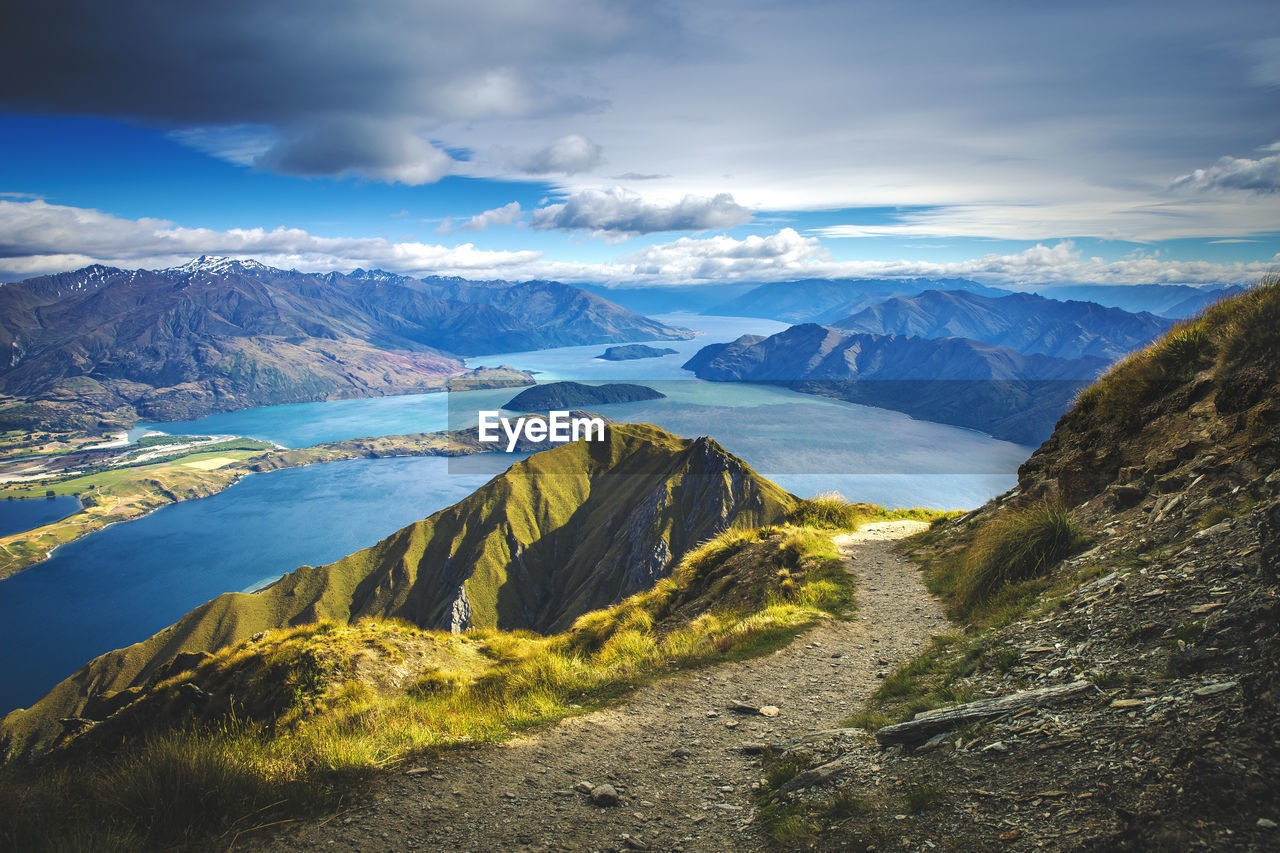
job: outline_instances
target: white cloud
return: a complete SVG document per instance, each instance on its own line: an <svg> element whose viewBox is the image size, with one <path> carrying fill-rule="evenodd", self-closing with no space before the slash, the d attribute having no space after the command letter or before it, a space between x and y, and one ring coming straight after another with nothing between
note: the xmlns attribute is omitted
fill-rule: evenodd
<svg viewBox="0 0 1280 853"><path fill-rule="evenodd" d="M1189 174L1176 178L1170 186L1174 189L1201 191L1212 190L1241 191L1260 193L1280 193L1280 153L1255 159L1223 156L1212 166L1207 169L1197 169ZM1266 151L1276 150L1280 143L1264 147Z"/></svg>
<svg viewBox="0 0 1280 853"><path fill-rule="evenodd" d="M532 175L548 175L553 174L568 175L589 172L603 161L602 151L601 147L580 134L571 134L558 139L545 148L524 156L510 155L508 159L511 165L520 172Z"/></svg>
<svg viewBox="0 0 1280 853"><path fill-rule="evenodd" d="M1070 241L1035 245L1021 252L987 255L962 261L942 263L894 259L879 261L836 261L817 238L784 228L769 236L682 238L622 255L610 263L580 263L549 259L540 251L486 251L467 243L449 246L374 238L320 238L300 229L186 229L158 219L127 220L94 210L49 204L0 200L0 279L8 280L73 269L94 263L131 268L159 268L175 265L205 253L255 259L272 266L320 272L365 267L417 275L433 274L516 280L540 278L634 286L742 281L783 281L807 278L966 277L997 285L1080 283L1125 284L1158 283L1214 284L1250 282L1280 267L1280 254L1267 261L1227 263L1167 259L1158 253L1136 254L1114 262L1086 256Z"/></svg>
<svg viewBox="0 0 1280 853"><path fill-rule="evenodd" d="M747 209L736 203L729 193L720 193L712 197L686 196L678 202L673 203L645 197L619 187L606 190L588 189L573 194L566 201L538 208L532 213L531 226L538 230L586 231L598 236L617 238L664 231L698 231L732 227L750 222L751 214Z"/></svg>
<svg viewBox="0 0 1280 853"><path fill-rule="evenodd" d="M179 227L168 221L155 219L126 220L95 210L44 203L0 201L0 276L9 279L73 269L93 262L129 268L163 268L206 254L253 258L272 266L313 271L348 270L358 266L407 273L456 275L500 278L517 276L543 256L538 251L485 251L469 243L449 247L410 241L394 242L381 238L321 238L297 228L216 230Z"/></svg>
<svg viewBox="0 0 1280 853"><path fill-rule="evenodd" d="M483 230L489 227L514 224L521 219L524 212L519 203L513 201L503 206L485 211L472 217L466 222L460 226L454 226L451 221L447 220L437 229L437 233L448 234L457 231L465 231L474 232Z"/></svg>

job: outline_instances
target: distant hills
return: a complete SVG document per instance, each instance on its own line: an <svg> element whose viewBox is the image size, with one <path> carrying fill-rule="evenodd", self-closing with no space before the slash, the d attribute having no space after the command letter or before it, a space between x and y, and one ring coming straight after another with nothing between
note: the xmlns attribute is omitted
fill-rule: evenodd
<svg viewBox="0 0 1280 853"><path fill-rule="evenodd" d="M1110 360L1094 357L1067 359L1038 354L1026 355L1008 348L963 338L929 339L909 336L850 333L814 324L801 324L769 337L746 335L731 343L706 346L683 366L700 378L715 381L743 381L776 383L801 391L901 411L919 418L981 430L999 438L1026 444L1040 444L1073 397L1106 367Z"/></svg>
<svg viewBox="0 0 1280 853"><path fill-rule="evenodd" d="M701 312L711 314L717 313L712 308L728 300L746 293L761 285L757 283L747 283L635 287L612 287L594 284L581 284L582 288L620 306L639 313L647 315L675 312Z"/></svg>
<svg viewBox="0 0 1280 853"><path fill-rule="evenodd" d="M829 323L851 315L867 307L895 297L910 297L927 290L963 290L986 296L1006 296L1010 291L988 287L967 279L916 279L854 279L844 280L814 279L763 284L747 293L717 304L705 310L705 314L764 318L793 323Z"/></svg>
<svg viewBox="0 0 1280 853"><path fill-rule="evenodd" d="M50 742L61 730L57 719L108 714L131 698L129 690L166 677L175 658L213 651L245 641L258 631L330 619L348 624L366 616L399 617L419 626L457 630L475 626L558 632L580 615L654 585L691 549L733 526L748 528L781 521L796 500L708 438L686 440L649 425L609 425L605 441L573 442L522 460L459 503L404 528L375 545L324 567L301 567L259 593L226 593L193 610L172 626L133 646L95 658L26 711L15 711L0 723L0 754L22 753Z"/></svg>
<svg viewBox="0 0 1280 853"><path fill-rule="evenodd" d="M1170 319L1182 319L1191 316L1222 298L1243 293L1247 289L1241 286L1217 287L1196 287L1184 285L1147 284L1143 285L1072 285L1045 287L1038 290L1040 295L1057 300L1081 300L1095 302L1103 306L1120 308L1132 312L1147 312Z"/></svg>
<svg viewBox="0 0 1280 853"><path fill-rule="evenodd" d="M930 290L911 298L896 297L830 324L840 329L884 335L909 335L927 338L960 337L988 342L1027 354L1041 354L1070 359L1090 356L1113 361L1155 340L1172 325L1172 321L1145 312L1137 314L1082 301L1060 302L1031 294L1017 293L993 298L962 290L945 291Z"/></svg>
<svg viewBox="0 0 1280 853"><path fill-rule="evenodd" d="M155 271L92 266L72 273L40 277L0 287L0 392L13 399L0 406L0 424L63 428L150 419L174 420L260 405L440 390L452 378L468 377L460 357L567 345L685 339L692 333L655 322L571 286L553 282L468 282L457 279L416 280L379 271L320 275L275 269L256 262L204 257L178 267ZM511 372L497 382L526 384L529 377Z"/></svg>

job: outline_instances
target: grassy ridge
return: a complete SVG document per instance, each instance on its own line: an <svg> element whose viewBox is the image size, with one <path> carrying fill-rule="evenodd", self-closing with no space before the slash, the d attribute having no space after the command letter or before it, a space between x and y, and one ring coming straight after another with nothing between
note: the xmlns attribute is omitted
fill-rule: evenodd
<svg viewBox="0 0 1280 853"><path fill-rule="evenodd" d="M481 628L459 635L423 630L395 619L370 619L351 624L324 622L280 630L221 651L191 671L171 677L117 717L121 747L74 759L69 754L47 758L34 774L9 769L0 779L3 842L14 849L117 849L164 848L221 838L283 817L331 805L343 786L407 757L463 743L501 739L518 730L597 707L666 672L766 652L816 620L848 616L853 605L853 577L846 572L827 531L787 525L730 530L687 554L670 577L614 606L581 616L568 630L549 636ZM217 698L194 707L182 685L194 681Z"/></svg>
<svg viewBox="0 0 1280 853"><path fill-rule="evenodd" d="M1257 400L1276 375L1280 355L1276 348L1276 336L1280 326L1280 274L1269 274L1247 292L1224 299L1174 326L1164 337L1120 362L1077 397L1076 410L1081 415L1138 427L1140 408L1192 379L1201 371L1212 369L1216 381L1231 410L1242 410Z"/></svg>
<svg viewBox="0 0 1280 853"><path fill-rule="evenodd" d="M0 728L14 754L38 751L61 735L57 719L81 715L90 696L146 684L179 653L218 650L239 644L258 632L326 619L347 624L366 616L398 617L423 626L450 626L455 601L465 601L471 627L533 628L550 634L568 628L575 617L651 585L670 568L652 555L666 553L676 560L727 523L752 527L781 520L796 500L706 439L689 441L648 425L613 425L607 429L608 441L571 443L521 461L464 500L328 566L299 568L259 593L226 593L193 610L172 626L135 645L94 659L30 708L8 714Z"/></svg>

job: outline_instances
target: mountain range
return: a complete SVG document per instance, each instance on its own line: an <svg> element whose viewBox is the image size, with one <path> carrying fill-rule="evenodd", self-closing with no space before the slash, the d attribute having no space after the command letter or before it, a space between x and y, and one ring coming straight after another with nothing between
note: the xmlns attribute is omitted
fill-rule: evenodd
<svg viewBox="0 0 1280 853"><path fill-rule="evenodd" d="M957 337L930 339L910 336L851 333L811 323L797 325L770 337L746 335L731 343L706 346L683 366L703 380L776 383L805 392L901 411L914 417L981 430L999 438L1025 444L1038 444L1052 432L1053 425L1075 395L1105 368L1109 360L1090 356L1069 360L1041 354L1026 355L1005 347Z"/></svg>
<svg viewBox="0 0 1280 853"><path fill-rule="evenodd" d="M57 719L111 712L143 685L165 676L174 660L239 644L261 631L325 619L351 624L365 616L396 617L424 627L457 631L473 627L560 631L578 616L653 586L696 546L732 527L751 527L778 522L795 506L795 497L760 476L709 438L684 439L649 425L608 425L604 441L579 441L539 453L516 464L459 503L400 530L375 545L326 566L300 568L258 593L226 593L193 610L172 626L135 645L95 658L29 709L11 712L0 724L0 754L22 753L53 740L60 730Z"/></svg>
<svg viewBox="0 0 1280 853"><path fill-rule="evenodd" d="M793 323L830 323L891 298L913 296L927 290L961 290L992 297L1007 295L1009 291L985 286L977 282L960 278L938 279L915 278L911 279L849 279L845 280L813 279L762 284L749 292L717 304L703 312L707 314L764 318Z"/></svg>
<svg viewBox="0 0 1280 853"><path fill-rule="evenodd" d="M567 345L686 339L692 333L652 321L576 288L554 282L470 282L454 279L416 280L379 271L321 275L275 269L256 262L204 257L181 266L155 271L92 266L75 272L35 278L0 287L0 392L13 399L0 407L0 423L61 428L98 426L98 421L175 420L260 405L441 390L449 379L467 374L461 357ZM500 383L527 384L528 378L512 371Z"/></svg>
<svg viewBox="0 0 1280 853"><path fill-rule="evenodd" d="M1039 294L1055 300L1084 300L1133 312L1147 312L1174 320L1190 317L1221 299L1242 293L1247 289L1241 286L1213 287L1197 287L1186 285L1147 284L1143 285L1060 285L1038 289Z"/></svg>
<svg viewBox="0 0 1280 853"><path fill-rule="evenodd" d="M986 342L1027 354L1041 354L1070 359L1088 356L1114 360L1146 345L1169 329L1173 321L1144 312L1136 314L1090 302L1072 301L1060 302L1032 294L1016 293L993 298L962 290L930 290L913 297L895 297L829 324L839 329L883 335L907 335L928 338L960 337Z"/></svg>

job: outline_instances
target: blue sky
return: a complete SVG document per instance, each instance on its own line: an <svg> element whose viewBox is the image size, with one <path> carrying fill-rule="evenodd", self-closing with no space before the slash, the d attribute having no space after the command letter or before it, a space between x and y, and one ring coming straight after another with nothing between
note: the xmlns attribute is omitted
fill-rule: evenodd
<svg viewBox="0 0 1280 853"><path fill-rule="evenodd" d="M463 4L394 0L375 6L340 0L325 4L237 0L195 8L53 0L17 11L0 102L0 281L101 262L128 267L165 267L204 253L235 255L309 271L375 266L408 273L607 282L628 286L831 276L965 275L994 284L1242 282L1280 266L1280 13L1273 2L1182 3L707 2L696 4L484 0Z"/></svg>

